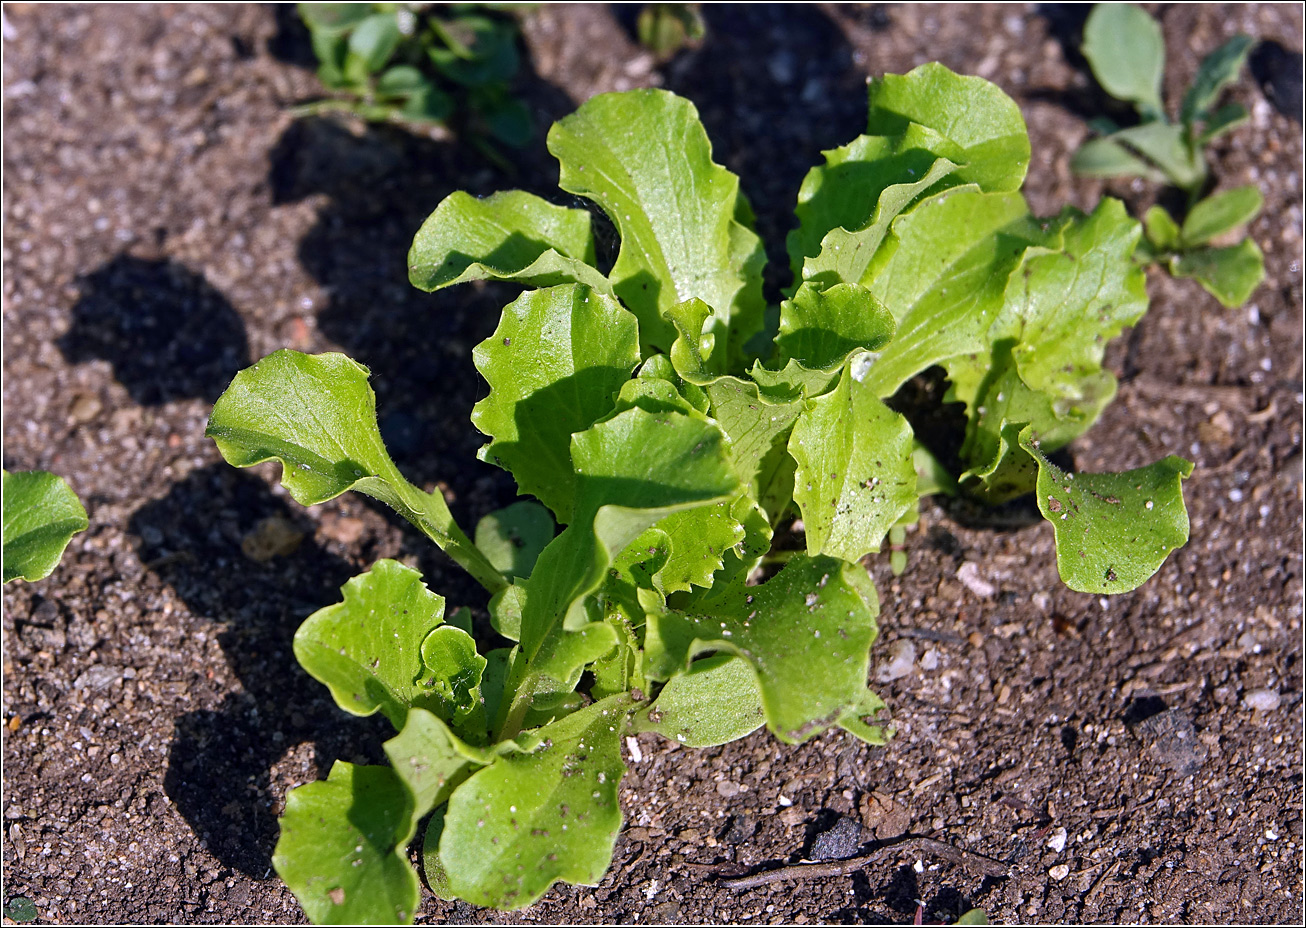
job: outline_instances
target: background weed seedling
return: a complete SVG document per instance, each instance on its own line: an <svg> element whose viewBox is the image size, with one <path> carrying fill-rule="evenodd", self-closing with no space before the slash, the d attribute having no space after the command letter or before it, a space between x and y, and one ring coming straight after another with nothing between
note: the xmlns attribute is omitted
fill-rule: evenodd
<svg viewBox="0 0 1306 928"><path fill-rule="evenodd" d="M1123 129L1107 118L1095 119L1092 125L1101 135L1082 146L1072 158L1071 168L1083 176L1107 177L1134 176L1180 188L1187 198L1184 213L1176 218L1160 205L1150 207L1144 219L1145 236L1139 247L1140 260L1162 264L1175 276L1193 278L1227 307L1242 305L1265 277L1260 248L1249 238L1224 248L1211 244L1251 221L1260 211L1263 196L1251 185L1209 195L1209 174L1204 149L1219 137L1245 123L1249 114L1239 103L1219 104L1224 89L1236 79L1254 43L1247 35L1236 35L1204 58L1179 107L1176 121L1170 121L1161 91L1166 56L1160 25L1139 7L1128 4L1098 4L1085 23L1083 51L1100 85L1112 96L1135 106L1140 122Z"/></svg>
<svg viewBox="0 0 1306 928"><path fill-rule="evenodd" d="M298 8L319 62L318 79L337 96L299 108L305 113L342 109L372 121L445 124L452 122L476 145L483 147L497 143L518 147L529 141L532 129L530 115L523 103L511 97L508 86L518 69L518 30L514 18L495 4L361 3L302 3Z"/></svg>

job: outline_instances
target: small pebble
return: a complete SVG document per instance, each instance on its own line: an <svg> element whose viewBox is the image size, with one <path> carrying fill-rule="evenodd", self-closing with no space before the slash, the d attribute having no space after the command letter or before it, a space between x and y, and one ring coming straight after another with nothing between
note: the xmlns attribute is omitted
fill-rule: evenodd
<svg viewBox="0 0 1306 928"><path fill-rule="evenodd" d="M1059 864L1049 868L1048 875L1054 880L1059 881L1065 879L1069 874L1069 866L1065 864Z"/></svg>
<svg viewBox="0 0 1306 928"><path fill-rule="evenodd" d="M1058 827L1051 835L1047 843L1047 847L1057 853L1062 852L1066 845L1068 837L1067 830L1063 827Z"/></svg>
<svg viewBox="0 0 1306 928"><path fill-rule="evenodd" d="M914 644L908 639L899 639L891 644L888 649L887 662L881 664L877 671L877 679L881 682L889 682L904 677L912 672L916 658L916 650Z"/></svg>
<svg viewBox="0 0 1306 928"><path fill-rule="evenodd" d="M861 824L850 818L845 816L839 818L831 827L816 836L807 858L814 861L840 859L846 859L855 855L867 836Z"/></svg>
<svg viewBox="0 0 1306 928"><path fill-rule="evenodd" d="M1277 691L1270 689L1257 689L1245 695L1242 702L1244 707L1251 710L1265 712L1273 711L1279 707L1281 698Z"/></svg>
<svg viewBox="0 0 1306 928"><path fill-rule="evenodd" d="M982 598L992 597L996 591L995 587L980 575L978 566L973 562L966 561L957 570L957 578L973 593Z"/></svg>

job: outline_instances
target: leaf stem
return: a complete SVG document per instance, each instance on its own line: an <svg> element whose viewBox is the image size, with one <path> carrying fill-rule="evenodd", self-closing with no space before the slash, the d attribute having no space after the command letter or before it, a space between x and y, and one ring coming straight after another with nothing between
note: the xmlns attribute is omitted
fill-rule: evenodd
<svg viewBox="0 0 1306 928"><path fill-rule="evenodd" d="M395 468L394 473L377 480L361 481L353 488L389 505L411 522L463 568L492 595L507 587L508 582L458 526L442 496L437 493L426 493L405 480Z"/></svg>

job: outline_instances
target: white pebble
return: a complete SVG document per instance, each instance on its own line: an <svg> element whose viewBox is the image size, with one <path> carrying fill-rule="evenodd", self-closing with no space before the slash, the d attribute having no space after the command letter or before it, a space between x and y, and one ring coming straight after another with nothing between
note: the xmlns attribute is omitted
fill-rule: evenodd
<svg viewBox="0 0 1306 928"><path fill-rule="evenodd" d="M1278 692L1271 689L1259 689L1246 694L1242 702L1244 707L1251 710L1265 712L1272 711L1278 708L1281 700Z"/></svg>

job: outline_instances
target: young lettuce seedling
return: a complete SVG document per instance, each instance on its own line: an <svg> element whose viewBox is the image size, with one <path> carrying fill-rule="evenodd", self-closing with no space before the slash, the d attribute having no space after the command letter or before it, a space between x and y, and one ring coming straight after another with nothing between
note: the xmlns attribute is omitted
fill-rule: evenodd
<svg viewBox="0 0 1306 928"><path fill-rule="evenodd" d="M37 581L48 577L57 566L72 536L86 529L89 523L84 507L65 481L56 475L42 471L16 472L3 471L3 583L15 580Z"/></svg>
<svg viewBox="0 0 1306 928"><path fill-rule="evenodd" d="M336 763L327 779L290 792L273 863L315 922L409 921L420 898L406 848L425 817L424 872L435 893L501 909L529 905L554 882L595 883L607 869L618 828L623 736L652 731L691 747L726 743L765 725L783 742L799 743L833 726L880 744L882 701L866 687L869 648L877 635L877 595L859 558L880 549L888 532L914 519L920 496L946 490L996 502L1034 491L1055 532L1060 574L1074 590L1119 593L1140 585L1189 534L1180 485L1192 465L1176 457L1125 474L1065 474L1045 456L1086 430L1113 394L1116 381L1101 365L1104 343L1146 310L1143 272L1131 259L1141 231L1117 201L1037 220L1019 193L1030 151L1019 108L993 84L930 65L871 84L868 131L811 171L798 194L799 226L788 241L796 282L775 313L762 295L764 251L737 177L716 163L693 104L663 90L595 96L548 134L564 191L594 200L619 230L622 245L610 269L597 265L590 214L519 191L445 198L417 234L409 258L411 282L427 291L482 278L526 286L472 357L490 387L471 420L489 439L479 457L512 473L527 500L484 517L469 540L440 497L407 483L381 444L367 370L344 357L280 351L240 374L215 407L208 430L226 459L239 467L279 459L288 491L306 505L355 489L393 505L488 590L490 620L508 647L477 643L465 609L450 613L414 570L387 560L345 585L343 601L308 618L295 637L295 655L349 713L384 713L399 733L384 745L392 768ZM945 474L886 400L919 371L942 366L969 415L962 474ZM805 548L762 583L754 575L780 523L797 512L805 526Z"/></svg>
<svg viewBox="0 0 1306 928"><path fill-rule="evenodd" d="M357 3L300 3L297 10L308 29L319 64L318 77L335 96L300 107L303 113L340 110L354 113L370 121L443 124L457 117L467 124L472 142L485 147L487 138L518 148L528 142L533 128L525 104L509 96L508 85L518 68L518 28L495 4Z"/></svg>
<svg viewBox="0 0 1306 928"><path fill-rule="evenodd" d="M1217 105L1222 91L1236 79L1254 42L1247 35L1237 34L1206 57L1181 103L1178 122L1169 122L1160 94L1166 54L1160 25L1141 8L1128 4L1096 4L1085 25L1083 51L1099 83L1113 97L1134 104L1141 123L1123 129L1104 117L1092 122L1102 136L1085 143L1072 157L1072 169L1081 175L1099 177L1137 176L1179 188L1187 194L1187 211L1180 222L1160 205L1151 207L1144 218L1145 237L1137 251L1140 261L1165 265L1174 276L1192 278L1228 308L1243 304L1264 278L1263 255L1250 237L1232 246L1214 247L1210 242L1250 222L1259 212L1263 201L1258 188L1250 185L1207 196L1209 173L1203 148L1247 120L1247 111L1239 104Z"/></svg>

